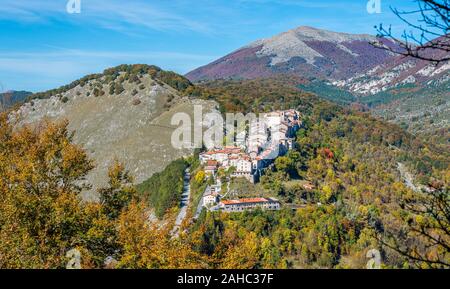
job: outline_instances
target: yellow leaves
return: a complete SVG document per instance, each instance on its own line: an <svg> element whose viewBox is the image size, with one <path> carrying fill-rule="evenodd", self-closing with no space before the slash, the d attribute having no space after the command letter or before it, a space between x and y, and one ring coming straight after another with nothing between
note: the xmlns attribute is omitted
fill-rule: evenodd
<svg viewBox="0 0 450 289"><path fill-rule="evenodd" d="M130 184L134 181L133 180L132 176L126 171L124 165L121 163L116 159L113 164L108 170L109 182L111 186L116 187L120 186L122 184Z"/></svg>
<svg viewBox="0 0 450 289"><path fill-rule="evenodd" d="M197 184L202 184L205 179L206 175L204 171L201 170L197 172L194 178Z"/></svg>
<svg viewBox="0 0 450 289"><path fill-rule="evenodd" d="M405 184L403 182L397 181L399 182L394 182L392 186L392 193L398 198L402 198L406 200L409 200L414 198L414 193L411 189L407 188Z"/></svg>
<svg viewBox="0 0 450 289"><path fill-rule="evenodd" d="M207 264L204 257L197 252L193 251L192 246L187 240L175 238L170 234L169 228L164 225L155 225L149 223L145 205L141 203L132 202L120 216L118 224L118 231L119 243L123 248L124 252L119 262L119 266L126 268L203 268Z"/></svg>
<svg viewBox="0 0 450 289"><path fill-rule="evenodd" d="M68 143L67 138L63 143L63 147L61 151L62 159L61 170L69 177L73 179L79 178L85 176L89 170L91 170L93 167L92 163L87 159L87 156L83 150L79 147Z"/></svg>
<svg viewBox="0 0 450 289"><path fill-rule="evenodd" d="M332 193L332 190L330 186L326 185L322 187L322 191L325 195L326 197L330 197Z"/></svg>
<svg viewBox="0 0 450 289"><path fill-rule="evenodd" d="M368 207L363 205L360 205L358 208L358 212L363 216L367 216L368 212Z"/></svg>
<svg viewBox="0 0 450 289"><path fill-rule="evenodd" d="M130 202L132 198L137 197L137 193L135 188L132 183L132 178L129 174L129 172L125 170L124 166L116 160L115 160L113 165L109 169L109 180L108 182L109 186L104 188L100 188L98 191L103 212L111 219L116 219L120 214L123 208L125 208Z"/></svg>
<svg viewBox="0 0 450 289"><path fill-rule="evenodd" d="M333 169L329 168L327 169L326 178L331 180L335 178L335 174Z"/></svg>
<svg viewBox="0 0 450 289"><path fill-rule="evenodd" d="M291 159L287 157L283 156L281 157L276 158L275 162L275 166L278 171L287 171L293 164Z"/></svg>
<svg viewBox="0 0 450 289"><path fill-rule="evenodd" d="M421 215L416 215L415 217L415 221L420 227L424 227L427 223L427 221L425 217Z"/></svg>
<svg viewBox="0 0 450 289"><path fill-rule="evenodd" d="M322 195L320 197L320 201L323 203L327 203L334 195L333 189L328 185L324 185L322 188Z"/></svg>
<svg viewBox="0 0 450 289"><path fill-rule="evenodd" d="M26 126L14 129L8 123L3 120L0 125L0 134L4 141L0 147L0 219L2 223L0 238L0 256L7 256L2 262L9 267L21 267L34 268L47 267L52 268L64 266L64 254L68 247L79 243L85 223L85 217L78 198L80 190L80 178L86 174L92 167L84 151L70 143L71 137L67 130L67 122L53 123L46 121L33 128ZM12 250L21 254L5 254ZM11 230L15 234L7 234Z"/></svg>
<svg viewBox="0 0 450 289"><path fill-rule="evenodd" d="M228 250L222 263L220 268L227 269L250 269L255 268L258 263L259 259L259 249L258 238L254 232L250 232L250 233L246 235L244 239L230 249Z"/></svg>
<svg viewBox="0 0 450 289"><path fill-rule="evenodd" d="M374 203L375 205L380 206L384 203L382 201L378 196L376 199L375 197Z"/></svg>

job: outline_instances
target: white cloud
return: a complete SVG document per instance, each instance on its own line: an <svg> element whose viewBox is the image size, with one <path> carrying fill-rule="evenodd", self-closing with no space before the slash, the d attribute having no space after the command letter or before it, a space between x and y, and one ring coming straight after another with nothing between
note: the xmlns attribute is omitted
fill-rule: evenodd
<svg viewBox="0 0 450 289"><path fill-rule="evenodd" d="M111 0L81 0L81 14L71 14L67 13L66 8L67 0L35 0L31 1L23 0L2 0L0 7L0 19L5 19L20 22L46 22L56 20L61 20L68 21L75 24L85 24L96 25L108 29L123 31L142 29L150 29L162 31L172 30L177 31L187 30L202 33L211 33L211 27L196 20L179 15L172 11L156 6L156 2L132 0L125 1Z"/></svg>

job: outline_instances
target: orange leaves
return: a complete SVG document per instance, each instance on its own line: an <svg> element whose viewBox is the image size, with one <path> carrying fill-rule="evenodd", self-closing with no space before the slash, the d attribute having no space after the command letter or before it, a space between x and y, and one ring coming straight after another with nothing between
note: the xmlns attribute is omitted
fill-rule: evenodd
<svg viewBox="0 0 450 289"><path fill-rule="evenodd" d="M202 268L206 266L205 258L201 255L192 249L192 245L189 240L173 238L170 232L169 228L172 224L157 225L149 222L145 204L132 202L121 215L118 222L118 231L119 243L123 249L123 253L119 262L119 267L128 268Z"/></svg>
<svg viewBox="0 0 450 289"><path fill-rule="evenodd" d="M61 155L62 161L60 165L60 169L69 180L74 180L85 176L93 167L92 163L88 160L87 156L83 150L79 147L74 145L69 144L64 146L61 150Z"/></svg>
<svg viewBox="0 0 450 289"><path fill-rule="evenodd" d="M329 148L325 148L321 150L320 151L319 153L324 157L328 159L332 159L334 158L334 154Z"/></svg>
<svg viewBox="0 0 450 289"><path fill-rule="evenodd" d="M126 171L124 165L119 162L118 160L114 160L114 162L112 166L108 169L109 182L111 186L116 187L120 186L122 184L130 184L134 181L133 180L132 176Z"/></svg>
<svg viewBox="0 0 450 289"><path fill-rule="evenodd" d="M79 183L81 179L92 167L84 151L72 144L70 135L67 130L67 122L53 123L46 121L35 127L26 126L18 128L14 128L2 117L0 121L0 135L3 139L0 149L0 216L2 223L0 238L0 255L5 257L1 262L1 267L58 267L63 266L64 258L64 251L69 247L79 242L81 232L84 226L84 214L81 208L78 194L81 190ZM11 250L22 254L5 254ZM7 234L11 230L15 234Z"/></svg>
<svg viewBox="0 0 450 289"><path fill-rule="evenodd" d="M258 238L254 232L250 232L241 240L234 246L228 249L222 262L220 267L224 269L250 269L255 268L259 261L259 256L260 248Z"/></svg>

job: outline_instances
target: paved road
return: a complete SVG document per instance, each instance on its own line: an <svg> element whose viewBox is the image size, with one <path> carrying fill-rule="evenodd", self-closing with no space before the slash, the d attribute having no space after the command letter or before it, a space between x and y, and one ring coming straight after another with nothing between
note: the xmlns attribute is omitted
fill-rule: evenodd
<svg viewBox="0 0 450 289"><path fill-rule="evenodd" d="M210 186L207 186L203 193L201 198L198 204L195 215L194 214L194 219L198 219L199 216L202 211L203 207L203 199L205 195L208 190L208 187Z"/></svg>
<svg viewBox="0 0 450 289"><path fill-rule="evenodd" d="M175 225L172 232L178 234L178 230L182 222L186 216L187 210L189 204L190 198L190 176L189 169L188 167L185 171L184 175L183 192L181 197L180 210L175 222Z"/></svg>

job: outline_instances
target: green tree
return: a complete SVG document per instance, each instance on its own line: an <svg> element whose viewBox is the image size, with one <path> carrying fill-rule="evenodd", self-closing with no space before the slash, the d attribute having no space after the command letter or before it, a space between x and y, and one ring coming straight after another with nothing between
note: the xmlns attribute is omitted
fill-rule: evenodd
<svg viewBox="0 0 450 289"><path fill-rule="evenodd" d="M124 166L116 160L115 160L113 165L110 168L108 173L109 179L108 183L108 187L104 188L100 188L98 191L102 208L107 216L111 219L115 219L119 216L122 209L126 207L130 202L135 195L136 197L136 190L132 184L133 180L129 172L125 170Z"/></svg>

